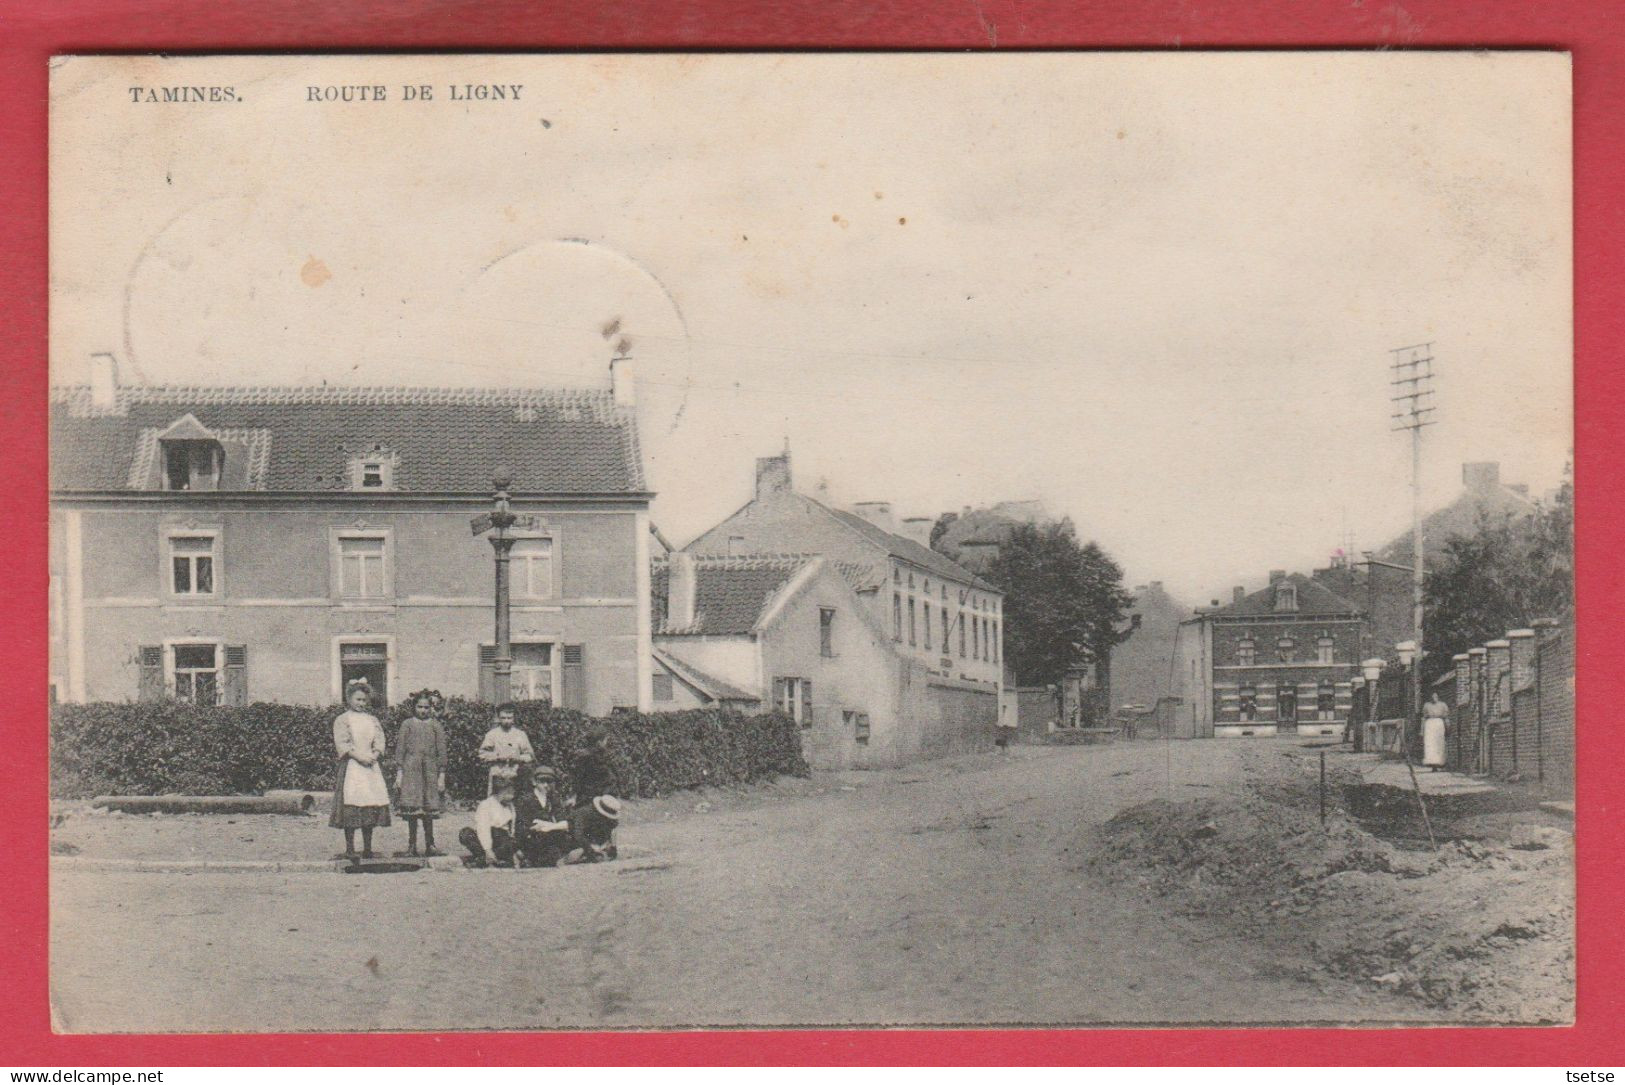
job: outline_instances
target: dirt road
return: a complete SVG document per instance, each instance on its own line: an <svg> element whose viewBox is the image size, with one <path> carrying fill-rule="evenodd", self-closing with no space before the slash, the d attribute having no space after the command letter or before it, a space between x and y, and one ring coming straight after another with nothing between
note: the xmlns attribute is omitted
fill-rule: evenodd
<svg viewBox="0 0 1625 1085"><path fill-rule="evenodd" d="M1426 1011L1408 1001L1323 978L1306 982L1282 954L1224 936L1219 925L1154 910L1085 867L1091 833L1124 807L1158 796L1179 800L1238 785L1238 748L1213 742L1017 750L876 776L865 785L625 824L620 863L531 872L427 872L382 876L246 873L164 874L59 869L53 876L52 986L59 1027L72 1031L455 1029L744 1025L1289 1022L1420 1019ZM313 855L333 845L311 826Z"/></svg>

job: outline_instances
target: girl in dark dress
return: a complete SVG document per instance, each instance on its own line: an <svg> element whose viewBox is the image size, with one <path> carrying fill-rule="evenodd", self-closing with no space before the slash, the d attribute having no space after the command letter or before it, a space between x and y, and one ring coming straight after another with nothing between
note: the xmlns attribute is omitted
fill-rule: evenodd
<svg viewBox="0 0 1625 1085"><path fill-rule="evenodd" d="M423 690L412 695L413 717L403 722L397 738L397 806L408 825L409 837L408 855L418 856L418 825L422 823L425 855L434 856L445 854L435 848L434 821L443 812L445 783L446 745L444 730L438 719L445 703L437 690Z"/></svg>

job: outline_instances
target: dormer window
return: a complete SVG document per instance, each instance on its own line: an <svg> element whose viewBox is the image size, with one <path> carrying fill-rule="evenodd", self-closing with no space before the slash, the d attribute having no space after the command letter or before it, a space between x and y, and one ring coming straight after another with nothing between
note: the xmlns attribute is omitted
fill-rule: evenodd
<svg viewBox="0 0 1625 1085"><path fill-rule="evenodd" d="M219 439L189 413L173 424L157 437L162 456L162 483L164 489L175 491L212 491L218 489L224 466L224 450Z"/></svg>
<svg viewBox="0 0 1625 1085"><path fill-rule="evenodd" d="M1296 612L1298 608L1297 590L1296 585L1289 583L1281 583L1276 588L1274 609L1278 612Z"/></svg>
<svg viewBox="0 0 1625 1085"><path fill-rule="evenodd" d="M350 486L352 490L373 490L388 491L394 489L394 474L397 458L395 454L380 447L376 447L369 452L352 457L349 464Z"/></svg>

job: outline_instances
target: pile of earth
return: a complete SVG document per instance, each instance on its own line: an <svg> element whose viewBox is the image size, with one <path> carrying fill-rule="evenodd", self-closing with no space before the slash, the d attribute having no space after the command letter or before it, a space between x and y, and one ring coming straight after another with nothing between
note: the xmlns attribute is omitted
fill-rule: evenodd
<svg viewBox="0 0 1625 1085"><path fill-rule="evenodd" d="M1413 997L1472 1021L1538 1023L1571 1021L1574 1013L1572 833L1527 819L1490 819L1472 827L1474 840L1448 830L1437 851L1424 844L1394 843L1369 833L1345 813L1338 797L1353 773L1335 769L1329 782L1327 822L1319 822L1316 762L1299 754L1258 752L1247 759L1247 786L1224 797L1183 802L1151 801L1126 810L1106 824L1091 844L1091 870L1135 887L1174 913L1234 926L1245 936L1279 946L1284 960L1303 960L1296 973L1311 981L1317 971Z"/></svg>

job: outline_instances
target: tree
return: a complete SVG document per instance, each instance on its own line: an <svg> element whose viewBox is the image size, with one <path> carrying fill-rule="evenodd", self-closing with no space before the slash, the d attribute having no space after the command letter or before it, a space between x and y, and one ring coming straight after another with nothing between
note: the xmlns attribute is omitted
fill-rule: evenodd
<svg viewBox="0 0 1625 1085"><path fill-rule="evenodd" d="M939 550L939 544L951 525L958 520L960 514L953 512L945 512L934 522L929 538L929 547L934 550ZM955 557L951 553L949 557Z"/></svg>
<svg viewBox="0 0 1625 1085"><path fill-rule="evenodd" d="M1121 568L1095 542L1080 545L1070 519L1042 524L1014 524L985 575L1005 593L1003 642L1006 659L1018 682L1028 685L1059 685L1072 668L1108 660L1112 648L1127 636L1119 629L1134 598L1123 589Z"/></svg>
<svg viewBox="0 0 1625 1085"><path fill-rule="evenodd" d="M1425 577L1424 680L1429 681L1451 669L1453 656L1539 619L1570 616L1574 603L1573 564L1573 489L1567 478L1551 503L1539 505L1530 517L1482 518L1472 536L1452 536L1446 543L1442 563Z"/></svg>

